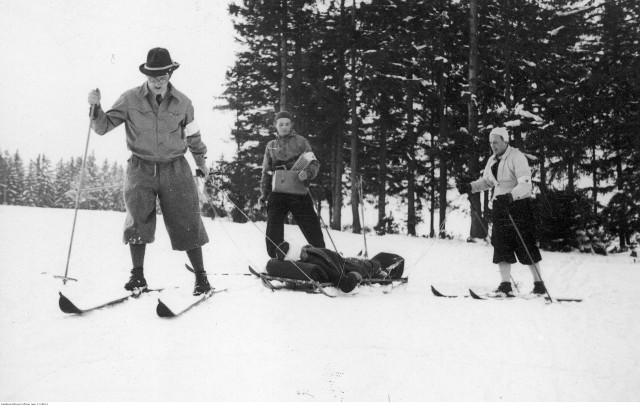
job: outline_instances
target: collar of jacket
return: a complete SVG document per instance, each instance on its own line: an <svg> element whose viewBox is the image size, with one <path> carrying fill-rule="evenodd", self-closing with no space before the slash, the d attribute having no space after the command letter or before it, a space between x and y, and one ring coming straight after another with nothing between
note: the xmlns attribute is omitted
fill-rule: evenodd
<svg viewBox="0 0 640 406"><path fill-rule="evenodd" d="M171 83L168 83L167 89L167 93L165 97L165 98L169 97L173 97L180 101L184 99L184 95L176 89L175 88ZM141 87L140 85L139 95L143 98L145 98L148 96L149 92L148 86L146 80Z"/></svg>
<svg viewBox="0 0 640 406"><path fill-rule="evenodd" d="M514 149L510 146L509 145L503 154L503 155L498 158L495 154L491 156L491 165L492 165L498 160L504 161L513 150Z"/></svg>
<svg viewBox="0 0 640 406"><path fill-rule="evenodd" d="M296 131L292 129L290 133L286 135L282 136L280 136L276 131L276 139L287 139L295 136L298 134L295 132Z"/></svg>

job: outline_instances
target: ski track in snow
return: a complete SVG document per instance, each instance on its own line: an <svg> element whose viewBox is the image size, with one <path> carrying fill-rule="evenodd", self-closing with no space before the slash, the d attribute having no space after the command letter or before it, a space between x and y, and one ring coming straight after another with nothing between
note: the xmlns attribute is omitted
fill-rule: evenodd
<svg viewBox="0 0 640 406"><path fill-rule="evenodd" d="M410 283L385 296L381 287L359 287L355 296L339 295L335 298L290 291L270 292L254 276L222 276L218 273L246 273L248 263L261 268L267 259L262 235L251 225L204 218L211 242L203 247L206 265L213 286L227 289L177 319L161 319L154 314L157 299L167 292L154 293L81 316L67 315L58 310L58 291L67 292L72 300L89 302L121 292L130 270L129 248L120 241L124 213L80 211L68 275L80 280L65 284L52 276L64 273L74 210L0 206L0 366L0 401L128 401L636 401L640 399L640 331L637 315L640 309L640 264L633 264L627 254L603 256L543 252L542 273L552 297L582 297L584 302L545 304L543 300L481 301L465 298L450 299L433 297L428 286L434 285L444 294L466 294L469 287L480 294L496 287L500 279L495 265L491 264L492 248L483 243L390 236L367 236L369 256L384 251L404 256ZM151 287L193 287L193 275L185 269L186 253L172 251L160 217L155 242L147 247L146 276ZM363 247L362 235L330 231L338 248L345 256L356 256ZM513 276L524 293L532 289L529 268L514 265ZM298 253L304 241L296 226L286 226L286 237Z"/></svg>

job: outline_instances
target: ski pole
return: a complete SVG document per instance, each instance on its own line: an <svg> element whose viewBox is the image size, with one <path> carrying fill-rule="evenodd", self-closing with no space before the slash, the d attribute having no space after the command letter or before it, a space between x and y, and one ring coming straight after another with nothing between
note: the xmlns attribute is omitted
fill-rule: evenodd
<svg viewBox="0 0 640 406"><path fill-rule="evenodd" d="M491 241L489 235L488 230L479 214L478 215L479 211L473 201L468 196L468 201L469 201L472 207L472 211L476 216L487 236L485 240L491 245ZM513 283L518 293L520 292L518 287L512 275L510 275L511 280Z"/></svg>
<svg viewBox="0 0 640 406"><path fill-rule="evenodd" d="M54 277L63 279L63 284L66 284L66 281L69 280L77 281L77 279L67 277L74 237L78 211L84 178L84 174L86 165L87 155L90 137L91 129L91 121L93 117L95 105L91 105L90 110L90 116L86 142L84 154L80 172L80 176L79 181L76 197L73 222L67 258L64 276L54 276Z"/></svg>
<svg viewBox="0 0 640 406"><path fill-rule="evenodd" d="M517 226L507 207L507 213L510 220L523 246L524 247L528 257L529 258L540 281L544 282L538 269L536 264L533 259ZM547 298L549 302L553 302L547 288L546 290Z"/></svg>
<svg viewBox="0 0 640 406"><path fill-rule="evenodd" d="M364 256L366 260L368 257L368 252L366 236L365 223L364 214L363 195L362 176L360 175L358 179L359 179L359 185L358 183L359 193L360 209L361 213L362 223L362 233L364 241Z"/></svg>
<svg viewBox="0 0 640 406"><path fill-rule="evenodd" d="M340 253L339 252L332 238L328 227L322 218L319 214L320 213L316 213L320 221L324 227L327 233L336 253ZM310 190L308 190L308 193L312 201L313 206L315 207L316 205L315 201L312 195Z"/></svg>

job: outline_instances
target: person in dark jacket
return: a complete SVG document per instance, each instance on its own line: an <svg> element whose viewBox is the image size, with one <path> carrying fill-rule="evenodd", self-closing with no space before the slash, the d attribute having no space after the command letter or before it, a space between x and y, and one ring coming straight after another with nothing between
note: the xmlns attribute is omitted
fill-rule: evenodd
<svg viewBox="0 0 640 406"><path fill-rule="evenodd" d="M296 194L284 192L276 192L272 190L272 184L274 173L277 169L295 170L294 164L305 161L305 165L297 174L299 181L306 183L315 178L319 170L319 163L315 157L308 141L293 130L293 118L290 113L283 111L277 114L275 118L275 125L277 132L277 138L269 142L266 147L262 166L260 206L267 209L267 217L266 245L268 255L272 258L284 258L290 246L284 239L284 220L290 212L309 244L315 247L324 248L325 244L318 216L313 206L313 201L307 189L305 194Z"/></svg>
<svg viewBox="0 0 640 406"><path fill-rule="evenodd" d="M138 68L147 78L145 83L122 94L110 110L104 112L101 107L101 95L98 89L89 92L88 101L94 107L91 124L97 134L102 135L125 123L127 147L132 153L127 168L124 189L124 197L127 214L124 230L124 244L129 243L133 266L129 281L124 285L127 290L145 289L147 285L144 275L144 261L146 244L154 242L156 223L156 199L159 199L165 225L174 250L186 251L195 272L194 295L199 295L211 289L204 267L201 246L209 241L200 214L198 193L189 164L184 156L187 150L191 152L198 168L198 175L204 177L207 172L206 155L207 150L194 117L194 109L190 99L170 84L170 78L179 65L171 59L169 52L163 48L153 48L148 53L146 62Z"/></svg>

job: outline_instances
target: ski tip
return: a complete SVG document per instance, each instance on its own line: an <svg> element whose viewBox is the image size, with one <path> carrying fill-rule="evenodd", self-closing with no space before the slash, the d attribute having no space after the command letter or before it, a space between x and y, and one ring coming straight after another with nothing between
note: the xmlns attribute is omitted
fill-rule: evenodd
<svg viewBox="0 0 640 406"><path fill-rule="evenodd" d="M473 290L469 289L469 292L472 298L482 300L486 300L486 298L484 298L476 294Z"/></svg>
<svg viewBox="0 0 640 406"><path fill-rule="evenodd" d="M156 308L156 312L158 316L164 318L168 318L175 317L175 315L159 298L158 300L158 304Z"/></svg>
<svg viewBox="0 0 640 406"><path fill-rule="evenodd" d="M438 297L444 297L444 295L437 290L435 289L433 285L431 285L431 290L434 295Z"/></svg>
<svg viewBox="0 0 640 406"><path fill-rule="evenodd" d="M259 272L256 270L250 265L249 264L248 268L251 274L258 277L261 277Z"/></svg>
<svg viewBox="0 0 640 406"><path fill-rule="evenodd" d="M59 293L59 306L61 310L65 313L76 314L81 314L82 312L79 308L74 305L69 299L60 292Z"/></svg>
<svg viewBox="0 0 640 406"><path fill-rule="evenodd" d="M195 273L195 270L189 265L185 263L185 267L188 268L186 269L193 273Z"/></svg>

